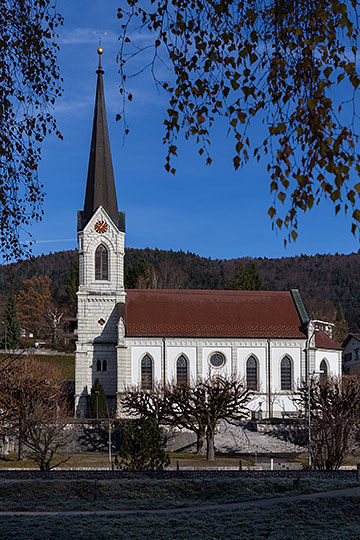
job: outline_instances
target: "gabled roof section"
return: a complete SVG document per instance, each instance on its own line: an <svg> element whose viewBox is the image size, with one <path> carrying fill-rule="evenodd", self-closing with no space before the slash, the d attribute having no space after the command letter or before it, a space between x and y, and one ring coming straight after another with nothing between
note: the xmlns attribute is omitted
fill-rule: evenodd
<svg viewBox="0 0 360 540"><path fill-rule="evenodd" d="M315 334L315 346L316 348L325 349L338 350L342 350L342 347L337 343L330 338L325 332L321 331L320 331Z"/></svg>
<svg viewBox="0 0 360 540"><path fill-rule="evenodd" d="M305 334L301 331L302 324L290 292L210 290L170 290L128 289L126 304L126 337L188 337L271 338L306 338Z"/></svg>
<svg viewBox="0 0 360 540"><path fill-rule="evenodd" d="M97 82L93 124L86 189L84 208L79 214L78 225L78 229L82 230L99 206L101 205L106 211L120 230L124 230L124 214L119 214L116 193L108 129L107 122L103 78L104 72L101 65L101 58L102 50L100 46L98 50L99 58L99 66L97 70Z"/></svg>
<svg viewBox="0 0 360 540"><path fill-rule="evenodd" d="M346 348L345 347L350 340L350 339L354 338L358 341L360 342L360 333L349 333L342 344L342 348Z"/></svg>

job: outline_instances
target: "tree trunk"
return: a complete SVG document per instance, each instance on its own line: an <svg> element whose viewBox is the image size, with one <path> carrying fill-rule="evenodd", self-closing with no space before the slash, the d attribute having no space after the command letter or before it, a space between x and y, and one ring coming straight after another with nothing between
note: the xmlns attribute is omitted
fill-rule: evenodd
<svg viewBox="0 0 360 540"><path fill-rule="evenodd" d="M200 430L196 433L197 437L197 455L201 455L205 456L206 454L205 434L205 432L204 430Z"/></svg>
<svg viewBox="0 0 360 540"><path fill-rule="evenodd" d="M24 425L23 414L24 413L20 412L19 420L18 437L18 458L17 456L18 461L21 461L24 457L23 439L24 429Z"/></svg>
<svg viewBox="0 0 360 540"><path fill-rule="evenodd" d="M19 435L18 440L18 453L17 460L20 461L23 459L23 448L21 435Z"/></svg>
<svg viewBox="0 0 360 540"><path fill-rule="evenodd" d="M207 439L207 461L213 461L215 460L215 456L214 437L214 431L208 428L206 433Z"/></svg>

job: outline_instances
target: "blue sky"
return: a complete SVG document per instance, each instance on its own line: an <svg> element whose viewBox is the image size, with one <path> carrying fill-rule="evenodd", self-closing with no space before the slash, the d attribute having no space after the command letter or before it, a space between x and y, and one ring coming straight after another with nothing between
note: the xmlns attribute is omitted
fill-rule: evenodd
<svg viewBox="0 0 360 540"><path fill-rule="evenodd" d="M165 148L162 144L163 128L162 124L167 105L166 96L159 95L149 73L129 82L135 99L127 108L127 119L131 130L124 143L122 127L115 120L115 114L121 111L118 68L116 60L119 44L117 37L121 31L116 13L120 0L58 0L57 5L65 20L60 33L60 63L64 92L56 104L54 113L63 136L63 142L50 136L43 149L43 157L39 173L47 194L42 222L33 226L30 231L36 242L33 249L34 255L76 248L76 212L83 207L91 133L96 78L98 35L99 28L108 35L102 37L104 77L108 120L119 208L126 212L127 237L126 246L137 248L154 248L190 251L211 258L233 258L245 256L274 258L317 253L348 253L359 250L359 241L350 234L351 219L340 215L335 218L333 206L325 201L300 219L298 241L284 248L284 233L274 231L267 210L272 202L265 162L259 164L253 161L236 173L232 167L232 141L227 138L224 126L218 126L212 139L212 153L213 163L209 168L198 155L195 143L180 141L176 175L172 176L164 171Z"/></svg>

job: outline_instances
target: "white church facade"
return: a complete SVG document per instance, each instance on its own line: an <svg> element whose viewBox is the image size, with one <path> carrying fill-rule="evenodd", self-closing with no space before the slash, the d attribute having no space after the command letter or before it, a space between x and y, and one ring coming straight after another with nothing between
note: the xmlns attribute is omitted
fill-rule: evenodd
<svg viewBox="0 0 360 540"><path fill-rule="evenodd" d="M296 411L292 397L299 383L320 370L324 375L341 375L341 349L324 331L315 331L298 291L233 291L124 289L125 217L118 209L107 125L100 48L93 128L84 208L78 215L79 277L78 304L78 338L76 351L75 400L76 415L86 417L89 412L89 395L96 378L104 387L110 405L114 406L126 385L140 385L147 390L156 382L163 384L169 382L188 383L214 374L239 377L255 391L251 409L264 418L292 414Z"/></svg>

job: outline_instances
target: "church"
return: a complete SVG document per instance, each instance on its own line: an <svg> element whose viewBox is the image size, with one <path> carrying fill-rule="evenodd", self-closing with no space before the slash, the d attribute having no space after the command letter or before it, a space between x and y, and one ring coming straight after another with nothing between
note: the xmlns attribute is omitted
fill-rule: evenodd
<svg viewBox="0 0 360 540"><path fill-rule="evenodd" d="M98 47L99 61L92 133L84 207L78 214L79 279L78 302L78 338L76 350L75 410L78 417L89 416L89 395L95 379L99 379L104 388L110 406L115 407L125 386L137 385L149 390L155 382L186 384L209 376L222 375L242 379L255 393L250 406L254 417L267 418L296 415L292 396L299 383L313 376L341 375L341 348L310 319L297 288L289 291L178 290L124 289L125 215L118 208L107 123L101 57L103 50Z"/></svg>

